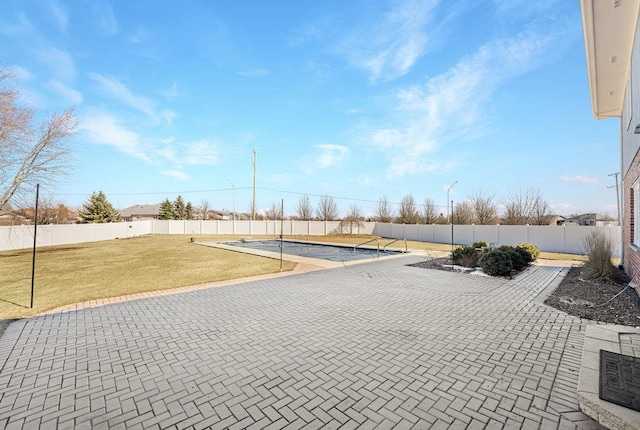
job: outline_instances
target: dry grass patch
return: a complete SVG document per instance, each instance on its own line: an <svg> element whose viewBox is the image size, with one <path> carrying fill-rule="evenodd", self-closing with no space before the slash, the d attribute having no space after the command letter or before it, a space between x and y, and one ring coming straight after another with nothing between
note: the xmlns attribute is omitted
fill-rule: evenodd
<svg viewBox="0 0 640 430"><path fill-rule="evenodd" d="M31 277L31 250L0 252L0 319L23 317L71 303L186 286L276 272L280 271L280 261L272 259L217 249L190 243L188 235L157 235L120 240L42 248L37 251L34 309L29 309ZM223 240L220 236L195 236L197 241ZM283 270L291 270L296 263L284 262ZM228 236L224 240L231 240L238 237Z"/></svg>

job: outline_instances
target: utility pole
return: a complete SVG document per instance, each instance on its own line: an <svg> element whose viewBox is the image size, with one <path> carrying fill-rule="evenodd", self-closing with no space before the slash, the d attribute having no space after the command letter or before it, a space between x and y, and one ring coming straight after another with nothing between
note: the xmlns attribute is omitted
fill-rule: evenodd
<svg viewBox="0 0 640 430"><path fill-rule="evenodd" d="M257 153L255 149L253 151L254 156L253 167L253 194L252 215L252 220L255 221L256 209L256 181L257 159Z"/></svg>
<svg viewBox="0 0 640 430"><path fill-rule="evenodd" d="M615 176L615 186L609 186L606 188L615 188L616 192L617 202L617 209L618 217L617 215L618 222L621 227L622 223L621 219L620 202L620 198L619 187L618 178L619 172L616 172L611 174L607 175L609 176Z"/></svg>

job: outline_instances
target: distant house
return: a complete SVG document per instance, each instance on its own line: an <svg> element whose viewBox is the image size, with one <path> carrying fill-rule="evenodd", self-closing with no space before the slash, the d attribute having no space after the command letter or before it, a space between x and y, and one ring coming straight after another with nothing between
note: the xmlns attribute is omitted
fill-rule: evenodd
<svg viewBox="0 0 640 430"><path fill-rule="evenodd" d="M603 227L604 226L618 226L618 221L610 216L601 214L592 213L588 213L566 218L564 221L564 225L591 226Z"/></svg>
<svg viewBox="0 0 640 430"><path fill-rule="evenodd" d="M562 225L563 225L566 219L566 218L560 215L548 215L547 218L548 223L546 224L555 226Z"/></svg>
<svg viewBox="0 0 640 430"><path fill-rule="evenodd" d="M134 221L154 219L158 219L159 216L160 204L153 205L135 205L124 209L119 211L121 217L123 221L128 222Z"/></svg>
<svg viewBox="0 0 640 430"><path fill-rule="evenodd" d="M6 203L0 210L0 225L12 225L16 224L17 214L13 210L13 209L9 203Z"/></svg>

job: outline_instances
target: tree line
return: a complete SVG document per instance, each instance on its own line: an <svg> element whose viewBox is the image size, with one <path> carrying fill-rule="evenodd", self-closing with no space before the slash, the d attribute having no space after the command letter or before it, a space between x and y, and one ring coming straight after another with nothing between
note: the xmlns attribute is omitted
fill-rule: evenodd
<svg viewBox="0 0 640 430"><path fill-rule="evenodd" d="M399 203L392 203L385 195L379 199L374 216L367 218L357 204L351 204L348 208L346 214L341 218L334 198L328 195L321 196L315 211L308 196L302 196L297 203L294 214L290 219L328 221L345 220L354 222L365 221L391 222L409 224L468 224L489 225L499 223L509 225L547 225L551 222L550 206L538 188L529 187L514 189L504 202L499 202L492 193L482 190L476 191L463 200L456 202L453 206L442 211L443 207L436 204L433 198L425 198L421 205L411 194L406 194ZM281 219L283 215L279 204L274 203L269 211L272 219ZM502 214L499 206L503 206Z"/></svg>
<svg viewBox="0 0 640 430"><path fill-rule="evenodd" d="M504 209L500 215L499 204L494 195L482 190L477 191L447 210L443 213L432 198L425 198L422 204L418 204L412 194L406 194L399 203L391 203L386 196L379 198L374 217L366 217L359 206L353 203L349 206L344 217L340 217L338 207L334 198L328 195L321 196L315 209L312 205L309 197L305 195L298 200L294 215L289 219L298 220L343 221L346 229L351 229L354 224L359 224L365 221L391 222L407 224L465 224L490 225L494 224L517 225L548 225L551 220L549 205L536 188L522 188L513 191L502 205ZM204 199L199 207L194 207L191 202L186 202L179 194L173 202L167 198L160 205L158 218L162 220L191 220L197 212L200 219L207 219L207 214L210 210L210 203ZM78 213L83 223L117 222L121 220L119 213L115 210L102 191L91 195ZM260 218L279 220L284 218L282 204L273 202L265 212L265 216Z"/></svg>

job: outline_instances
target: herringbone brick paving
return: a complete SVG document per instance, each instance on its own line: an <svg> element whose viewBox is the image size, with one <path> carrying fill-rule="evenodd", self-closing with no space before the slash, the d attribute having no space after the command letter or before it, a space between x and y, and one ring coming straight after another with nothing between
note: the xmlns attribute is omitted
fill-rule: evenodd
<svg viewBox="0 0 640 430"><path fill-rule="evenodd" d="M422 428L543 429L598 428L578 410L576 390L586 322L542 305L538 296L559 274L563 265L536 265L513 280L486 278L405 266L417 260L416 256L218 288L207 289L31 318L11 324L0 341L0 428L224 429L263 428L418 429Z"/></svg>

